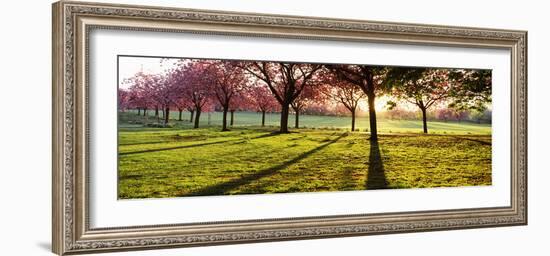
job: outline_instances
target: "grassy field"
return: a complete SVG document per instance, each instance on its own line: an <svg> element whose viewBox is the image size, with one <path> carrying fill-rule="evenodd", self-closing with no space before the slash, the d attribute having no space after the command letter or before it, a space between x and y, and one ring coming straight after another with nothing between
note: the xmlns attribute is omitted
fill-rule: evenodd
<svg viewBox="0 0 550 256"><path fill-rule="evenodd" d="M264 127L242 126L247 122L258 122L260 116L253 113L237 113L236 118L238 126L227 132L220 132L217 126L189 130L187 122L182 122L171 128L146 128L136 123L137 119L133 113L121 113L119 136L119 198L152 198L206 195L359 190L368 189L471 186L491 185L491 145L490 126L468 124L442 123L437 126L431 123L432 130L441 134L422 135L417 133L384 134L379 137L378 143L370 143L368 132L350 132L345 130L315 129L294 129L288 134L276 134L277 127ZM325 117L304 117L301 122L306 126L312 126L318 118L323 128L333 120L336 127L346 127L347 118ZM381 121L378 126L392 125L391 130L406 132L410 129L416 130L416 121ZM270 118L271 125L276 123L276 118ZM366 120L360 120L362 131ZM212 116L211 125L217 120Z"/></svg>
<svg viewBox="0 0 550 256"><path fill-rule="evenodd" d="M432 121L428 123L429 133L436 134L466 134L487 135L491 135L491 124L479 124L468 122L463 122L459 123L455 121L442 122L440 121ZM351 129L351 117L346 117L324 116L300 115L300 127L305 128L334 128ZM422 122L419 120L395 120L379 119L378 124L379 132L386 133L422 133ZM245 112L236 112L234 116L234 126L257 126L261 125L261 113ZM210 113L210 122L208 122L208 114L204 113L201 116L201 126L221 126L222 120L222 114L219 112ZM182 116L185 121L177 122L179 112L171 112L170 117L177 126L183 128L189 128L193 125L188 121L190 113L184 112ZM277 112L270 114L266 114L266 126L279 126L280 116ZM132 127L127 125L130 120L138 120L143 121L143 117L138 117L129 113L124 113L121 117L121 123L122 127ZM369 123L368 117L358 117L356 121L356 129L363 131L368 131ZM154 111L148 111L148 122L155 122ZM294 115L290 114L289 123L290 127L294 127Z"/></svg>

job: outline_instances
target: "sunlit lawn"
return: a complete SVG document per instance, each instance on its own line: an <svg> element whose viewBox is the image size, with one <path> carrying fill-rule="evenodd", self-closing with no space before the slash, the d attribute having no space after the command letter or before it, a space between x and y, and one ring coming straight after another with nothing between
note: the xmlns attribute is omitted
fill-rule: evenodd
<svg viewBox="0 0 550 256"><path fill-rule="evenodd" d="M183 122L177 128L142 128L124 123L131 115L124 112L119 133L119 198L149 198L203 195L329 191L358 190L384 188L410 188L491 185L491 135L478 135L490 131L490 126L480 126L466 127L456 124L455 134L382 134L376 144L371 144L368 132L351 132L343 130L309 129L295 129L289 134L276 134L277 127L234 127L230 132L220 132L217 126L190 130ZM407 127L406 121L402 126Z"/></svg>
<svg viewBox="0 0 550 256"><path fill-rule="evenodd" d="M491 135L491 124L479 124L468 122L463 122L459 123L455 121L441 122L443 121L429 121L429 133L440 134L476 134ZM351 125L350 117L300 115L300 127L305 128L345 128L350 129ZM388 133L422 133L422 122L420 120L390 120L381 118L377 121L379 132ZM234 126L238 127L243 126L261 126L261 114L250 112L236 112L234 115ZM212 126L221 126L222 116L221 112L215 112L210 114L210 123L207 112L201 115L201 127ZM191 115L187 112L183 112L182 117L185 121L177 122L179 112L172 111L170 114L171 122L182 128L191 128L192 124L188 120ZM266 126L278 126L280 121L280 116L277 112L276 113L266 114ZM368 131L369 123L368 117L358 117L356 121L356 128L362 131ZM138 117L130 113L123 113L122 121L133 120L143 120L143 117ZM154 111L149 110L148 122L154 122L157 120L154 116ZM294 127L294 115L289 115L289 126ZM120 123L124 125L125 121Z"/></svg>

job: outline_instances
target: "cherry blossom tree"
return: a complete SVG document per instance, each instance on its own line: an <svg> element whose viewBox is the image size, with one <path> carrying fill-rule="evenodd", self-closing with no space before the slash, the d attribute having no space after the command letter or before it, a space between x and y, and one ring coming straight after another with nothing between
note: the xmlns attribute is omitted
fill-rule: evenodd
<svg viewBox="0 0 550 256"><path fill-rule="evenodd" d="M234 113L240 106L244 97L240 95L247 85L248 80L243 69L239 67L237 62L231 61L217 61L210 64L209 69L215 81L213 85L213 93L218 102L221 106L223 110L222 127L222 131L228 131L227 124L227 114L229 110L231 113L231 120L230 125L233 126Z"/></svg>
<svg viewBox="0 0 550 256"><path fill-rule="evenodd" d="M238 111L242 111L250 109L251 104L250 100L246 95L244 91L242 91L238 94L237 94L231 102L228 109L230 113L230 126L233 126L235 121L235 112Z"/></svg>
<svg viewBox="0 0 550 256"><path fill-rule="evenodd" d="M280 106L273 95L268 87L263 85L259 84L248 89L247 91L251 109L262 113L261 126L264 127L265 125L265 116L267 112L277 111Z"/></svg>
<svg viewBox="0 0 550 256"><path fill-rule="evenodd" d="M183 95L180 85L176 85L174 89L174 93L177 95L175 100L174 101L174 105L176 109L177 109L179 113L178 117L178 121L183 121L183 111L187 111L190 112L190 117L188 121L188 122L193 123L194 119L194 114L195 110L194 105L188 98Z"/></svg>
<svg viewBox="0 0 550 256"><path fill-rule="evenodd" d="M178 121L183 121L183 119L182 115L185 110L189 111L191 115L189 122L193 122L194 109L192 103L188 101L188 99L180 94L179 88L176 90L177 96L174 102L174 104L175 108L179 111L178 117Z"/></svg>
<svg viewBox="0 0 550 256"><path fill-rule="evenodd" d="M148 74L142 72L138 72L133 76L129 78L125 79L123 83L129 86L130 95L129 96L129 104L137 108L138 110L138 115L140 115L140 111L143 110L143 116L147 116L147 110L155 104L154 99L154 90L151 89L155 87L155 82L154 75Z"/></svg>
<svg viewBox="0 0 550 256"><path fill-rule="evenodd" d="M323 66L316 64L303 64L295 63L273 62L254 61L243 64L241 67L248 71L249 75L266 84L281 107L280 133L288 133L288 119L290 106L300 95L304 89L311 85L311 81L320 69Z"/></svg>
<svg viewBox="0 0 550 256"><path fill-rule="evenodd" d="M459 122L460 122L469 118L470 116L470 112L465 110L461 110L452 108L448 108L444 107L446 108L440 108L435 111L435 117L440 120L444 120L446 122L449 120L455 120Z"/></svg>
<svg viewBox="0 0 550 256"><path fill-rule="evenodd" d="M138 91L137 92L134 88L130 88L129 90L128 88L128 102L129 108L133 109L137 109L138 112L137 113L138 116L141 115L141 106L140 102L141 98Z"/></svg>
<svg viewBox="0 0 550 256"><path fill-rule="evenodd" d="M209 70L210 61L200 61L184 62L180 63L178 67L170 73L170 79L173 84L177 86L176 91L180 94L184 101L188 102L189 104L195 112L194 123L194 128L199 128L201 112L206 108L211 101L212 94L211 90L216 82L215 78Z"/></svg>
<svg viewBox="0 0 550 256"><path fill-rule="evenodd" d="M461 110L454 109L453 113L454 115L454 117L459 123L464 120L468 119L470 115L469 111Z"/></svg>
<svg viewBox="0 0 550 256"><path fill-rule="evenodd" d="M130 96L130 92L127 90L120 88L118 88L118 109L123 112L130 108L129 101Z"/></svg>
<svg viewBox="0 0 550 256"><path fill-rule="evenodd" d="M153 103L155 107L155 116L159 119L158 110L161 107L163 114L163 123L165 126L169 124L170 108L173 106L177 99L176 84L172 83L169 79L168 74L163 73L159 74L149 75L149 81L146 86L147 86L148 96Z"/></svg>
<svg viewBox="0 0 550 256"><path fill-rule="evenodd" d="M436 115L435 113L436 118L440 120L444 120L446 122L449 120L453 119L454 115L454 111L452 109L448 108L440 108L436 110Z"/></svg>
<svg viewBox="0 0 550 256"><path fill-rule="evenodd" d="M355 84L349 81L344 79L336 73L328 71L324 76L327 83L332 84L321 91L330 98L337 103L341 104L350 112L351 116L351 131L355 131L355 127L356 113L358 105L360 100L364 99L366 95L362 89Z"/></svg>
<svg viewBox="0 0 550 256"><path fill-rule="evenodd" d="M299 128L299 118L301 113L303 109L315 103L320 103L320 104L324 103L327 99L327 95L321 92L326 89L320 88L327 86L325 84L321 84L319 80L316 79L315 86L309 86L305 87L301 93L295 99L291 104L292 109L294 110L295 116L295 128Z"/></svg>
<svg viewBox="0 0 550 256"><path fill-rule="evenodd" d="M302 113L306 113L312 115L324 116L331 115L335 115L334 111L333 106L329 106L326 102L320 103L315 102L311 104L310 103L307 107L306 106L302 112Z"/></svg>

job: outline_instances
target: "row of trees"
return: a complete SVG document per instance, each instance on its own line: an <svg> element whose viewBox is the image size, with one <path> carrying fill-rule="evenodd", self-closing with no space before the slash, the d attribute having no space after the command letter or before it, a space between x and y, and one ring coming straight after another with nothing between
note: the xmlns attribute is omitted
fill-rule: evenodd
<svg viewBox="0 0 550 256"><path fill-rule="evenodd" d="M443 106L458 111L464 111L474 109L482 112L491 101L491 72L486 70L388 67L361 65L337 65L255 61L197 60L182 59L172 68L161 74L147 74L140 72L124 81L126 89L119 89L119 104L122 109L138 109L138 114L153 110L158 117L160 110L164 112L164 124L168 123L170 110L178 110L180 114L184 111L189 111L195 128L199 127L200 116L202 112L217 109L223 111L222 130L228 130L228 113L231 117L230 126L234 111L245 110L262 112L262 125L265 125L265 112L281 112L280 133L288 132L288 118L291 111L295 112L295 127L299 127L299 115L306 108L331 104L339 104L350 112L352 131L355 130L355 119L359 104L363 100L367 101L371 139L377 139L377 129L375 100L382 95L389 95L393 100L388 102L389 108L394 108L405 101L418 107L422 114L424 132L428 133L427 122L427 112L435 106Z"/></svg>
<svg viewBox="0 0 550 256"><path fill-rule="evenodd" d="M443 107L427 111L427 120L436 121L444 121L442 122L453 121L459 122L465 121L479 123L492 123L492 110L477 111L479 110L459 110L451 108L445 108ZM420 112L401 108L396 108L382 113L384 118L392 120L417 120L422 118L422 113L418 113Z"/></svg>

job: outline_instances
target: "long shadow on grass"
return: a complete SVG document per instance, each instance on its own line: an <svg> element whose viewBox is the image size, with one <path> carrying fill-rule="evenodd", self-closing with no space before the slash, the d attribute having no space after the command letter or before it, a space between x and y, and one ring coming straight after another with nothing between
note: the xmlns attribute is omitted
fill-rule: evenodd
<svg viewBox="0 0 550 256"><path fill-rule="evenodd" d="M133 143L119 144L119 146L134 146L143 145L154 144L167 143L172 141L150 141L152 142L147 142Z"/></svg>
<svg viewBox="0 0 550 256"><path fill-rule="evenodd" d="M479 143L483 145L490 146L493 144L490 142L485 141L471 138L456 136L451 136L457 139L467 140L470 141Z"/></svg>
<svg viewBox="0 0 550 256"><path fill-rule="evenodd" d="M237 144L244 143L248 140L259 139L278 135L280 133L268 133L263 135L262 135L245 139L232 139L213 142L201 143L189 145L176 146L172 147L153 149L144 150L127 152L119 153L119 156L131 155L135 154L148 153L164 151L180 149L197 147L204 146L219 144L223 143L232 142L233 144ZM145 144L156 144L154 143L142 143ZM161 142L164 143L169 143L170 141L166 142Z"/></svg>
<svg viewBox="0 0 550 256"><path fill-rule="evenodd" d="M250 183L256 180L260 179L264 177L270 176L308 157L313 154L338 141L343 137L347 135L347 133L343 133L338 137L323 144L315 148L301 154L296 157L278 165L262 170L252 174L244 175L239 178L229 181L206 187L194 192L178 195L181 196L194 196L217 195L221 195L231 190Z"/></svg>
<svg viewBox="0 0 550 256"><path fill-rule="evenodd" d="M180 149L197 147L211 145L225 143L234 140L224 140L222 141L211 142L205 143L201 143L189 145L178 146L165 148L153 149L137 151L119 153L120 156L136 154L145 153L159 152L162 151L173 150Z"/></svg>
<svg viewBox="0 0 550 256"><path fill-rule="evenodd" d="M366 189L382 189L387 188L387 184L383 162L381 157L379 145L377 140L371 140L369 159L369 164L367 177L366 184Z"/></svg>

